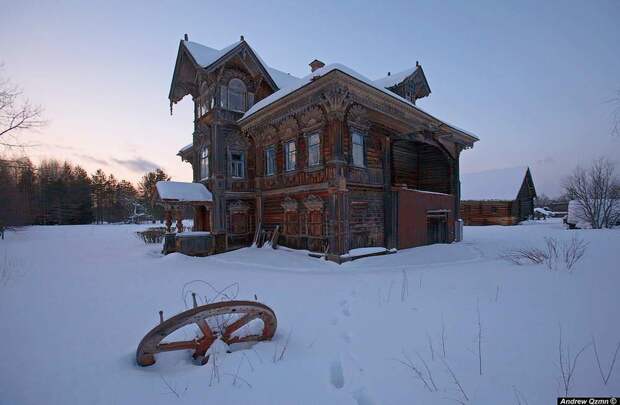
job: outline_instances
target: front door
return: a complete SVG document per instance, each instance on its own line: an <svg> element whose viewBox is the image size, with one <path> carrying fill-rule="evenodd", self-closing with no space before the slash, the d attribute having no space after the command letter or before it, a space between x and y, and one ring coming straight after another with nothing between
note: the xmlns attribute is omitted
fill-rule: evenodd
<svg viewBox="0 0 620 405"><path fill-rule="evenodd" d="M447 214L443 213L439 214L429 213L427 216L427 244L442 243L447 243L448 239Z"/></svg>

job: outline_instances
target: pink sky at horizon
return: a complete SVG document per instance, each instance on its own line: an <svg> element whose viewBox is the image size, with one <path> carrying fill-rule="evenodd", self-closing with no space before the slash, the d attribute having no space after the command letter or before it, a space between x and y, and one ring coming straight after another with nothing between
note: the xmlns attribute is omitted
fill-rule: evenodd
<svg viewBox="0 0 620 405"><path fill-rule="evenodd" d="M23 138L41 146L26 150L33 159L54 158L69 160L92 172L98 168L135 183L148 169L159 165L175 179L191 181L190 165L181 161L176 152L191 141L194 120L189 97L176 106L171 118L167 97L179 40L186 31L192 40L220 49L237 40L241 33L270 65L300 77L308 73L307 63L316 57L328 63L340 61L372 79L408 68L420 59L433 92L418 105L435 116L477 134L482 140L461 156L462 173L513 166L530 166L538 191L554 196L561 192L561 181L577 164L584 165L602 155L619 162L620 138L611 135L612 106L607 102L620 87L620 57L618 51L620 3L605 0L590 8L577 2L563 2L563 9L534 2L505 3L481 2L466 8L461 2L394 2L391 24L368 28L382 7L372 2L352 13L345 5L318 2L311 12L296 4L273 7L247 3L234 9L214 2L197 2L193 13L167 4L110 2L98 5L79 2L10 3L0 0L4 6L0 21L0 62L4 63L3 75L22 87L29 100L44 107L48 126ZM414 8L421 21L411 28L406 16ZM306 35L318 23L331 27L329 32ZM277 9L280 24L264 27ZM439 16L451 30L444 30L431 22ZM304 19L294 17L307 12Z"/></svg>

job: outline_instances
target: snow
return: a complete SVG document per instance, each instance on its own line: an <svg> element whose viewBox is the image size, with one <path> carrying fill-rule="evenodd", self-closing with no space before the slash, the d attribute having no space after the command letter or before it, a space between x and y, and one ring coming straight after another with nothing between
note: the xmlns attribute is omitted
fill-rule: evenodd
<svg viewBox="0 0 620 405"><path fill-rule="evenodd" d="M217 61L241 43L241 41L236 42L226 47L219 50L212 48L206 46L195 42L189 41L182 41L185 45L197 64L205 68L208 67Z"/></svg>
<svg viewBox="0 0 620 405"><path fill-rule="evenodd" d="M158 194L161 200L177 201L184 202L191 202L212 201L212 194L203 184L199 183L178 182L172 181L158 181L156 186Z"/></svg>
<svg viewBox="0 0 620 405"><path fill-rule="evenodd" d="M384 247L363 247L365 248L360 248L352 249L346 254L342 256L344 257L356 257L371 254L385 252L389 251Z"/></svg>
<svg viewBox="0 0 620 405"><path fill-rule="evenodd" d="M105 225L26 227L0 241L0 315L3 324L0 351L0 402L10 404L185 404L208 403L233 404L400 404L409 403L449 405L462 398L442 363L442 330L444 336L446 359L473 404L517 403L514 392L520 393L531 404L553 404L561 393L558 349L560 324L563 343L570 346L572 355L595 338L603 369L607 371L620 335L617 312L620 307L619 285L620 230L567 230L556 218L514 226L465 227L463 243L432 245L338 264L312 258L302 251L246 248L201 259L178 254L160 255L161 245L146 245L134 235L141 225ZM279 325L273 341L260 342L248 350L217 344L207 366L193 366L188 352L161 353L152 367L140 368L135 363L135 350L142 336L158 323L161 309L166 319L191 306L190 290L211 298L221 290L240 299L260 300L275 310ZM544 245L545 236L569 241L574 235L589 242L587 253L571 273L549 270L543 265L518 266L497 257L507 248ZM617 363L607 386L601 381L592 346L588 346L576 364L570 395L606 397L620 393L620 369ZM403 364L405 353L423 370L417 354L426 361L439 391L431 393ZM477 306L482 324L482 376L477 366Z"/></svg>
<svg viewBox="0 0 620 405"><path fill-rule="evenodd" d="M178 153L181 154L185 152L193 147L193 143L189 143L191 144L188 144L182 148L180 149Z"/></svg>
<svg viewBox="0 0 620 405"><path fill-rule="evenodd" d="M386 88L392 87L402 82L416 71L417 67L415 67L393 74L389 75L377 80L373 81L376 86Z"/></svg>
<svg viewBox="0 0 620 405"><path fill-rule="evenodd" d="M181 237L189 237L206 236L211 235L211 232L203 231L190 231L186 232L176 233L176 237L178 238Z"/></svg>
<svg viewBox="0 0 620 405"><path fill-rule="evenodd" d="M508 201L515 200L526 175L527 167L514 167L474 173L461 174L461 201L482 200L489 200Z"/></svg>
<svg viewBox="0 0 620 405"><path fill-rule="evenodd" d="M191 54L194 58L197 64L205 68L209 67L243 42L240 41L232 44L220 50L214 49L198 43L189 41L183 41ZM252 48L252 50L268 73L279 88L288 87L293 85L301 79L269 66L264 62L256 52Z"/></svg>

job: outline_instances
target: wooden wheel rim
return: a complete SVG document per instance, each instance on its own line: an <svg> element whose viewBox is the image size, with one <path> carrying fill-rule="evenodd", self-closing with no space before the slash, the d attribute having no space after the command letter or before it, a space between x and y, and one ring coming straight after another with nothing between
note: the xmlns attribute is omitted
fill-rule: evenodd
<svg viewBox="0 0 620 405"><path fill-rule="evenodd" d="M272 338L277 326L277 320L274 311L264 304L248 301L228 301L198 306L178 314L162 322L146 334L139 344L136 354L137 363L142 366L148 366L155 363L155 354L166 351L183 350L194 350L194 358L202 358L203 365L208 358L204 357L209 347L218 337L227 344L243 342L268 340ZM162 343L162 340L177 330L191 324L196 324L204 335L200 338L188 341L170 342ZM243 314L238 319L226 326L221 335L217 336L212 332L208 324L207 319L220 315L228 314ZM249 335L241 337L231 335L235 332L255 319L261 319L264 325L262 333L257 335Z"/></svg>

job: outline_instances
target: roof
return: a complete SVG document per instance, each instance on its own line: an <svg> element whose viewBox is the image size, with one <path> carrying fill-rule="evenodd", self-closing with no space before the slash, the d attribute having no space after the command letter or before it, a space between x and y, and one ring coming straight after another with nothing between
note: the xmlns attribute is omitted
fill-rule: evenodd
<svg viewBox="0 0 620 405"><path fill-rule="evenodd" d="M183 147L178 151L178 154L182 154L186 152L191 149L192 149L193 145L193 143L190 143Z"/></svg>
<svg viewBox="0 0 620 405"><path fill-rule="evenodd" d="M199 183L180 182L170 181L158 181L156 184L157 192L161 201L176 202L207 202L212 201L212 194L203 184Z"/></svg>
<svg viewBox="0 0 620 405"><path fill-rule="evenodd" d="M528 167L514 167L466 174L461 174L461 201L474 200L487 200L510 201L516 199L529 169Z"/></svg>
<svg viewBox="0 0 620 405"><path fill-rule="evenodd" d="M239 41L219 50L191 41L182 41L185 45L187 49L198 65L204 68L208 68L245 41ZM282 88L291 86L301 79L267 65L254 50L250 47L259 60L263 67L271 77L271 78L280 89Z"/></svg>
<svg viewBox="0 0 620 405"><path fill-rule="evenodd" d="M310 84L318 77L327 75L333 71L339 71L348 75L416 109L431 117L436 118L413 103L406 99L380 85L345 65L338 63L330 64L318 69L306 76L296 81L293 85L279 90L261 100L252 106L242 117L239 121L243 121L257 112L290 94ZM479 140L477 136L442 120L440 120L448 126L467 135Z"/></svg>
<svg viewBox="0 0 620 405"><path fill-rule="evenodd" d="M392 87L400 83L415 72L417 70L418 66L412 68L393 74L391 74L380 79L375 80L373 83L377 86L387 88Z"/></svg>

